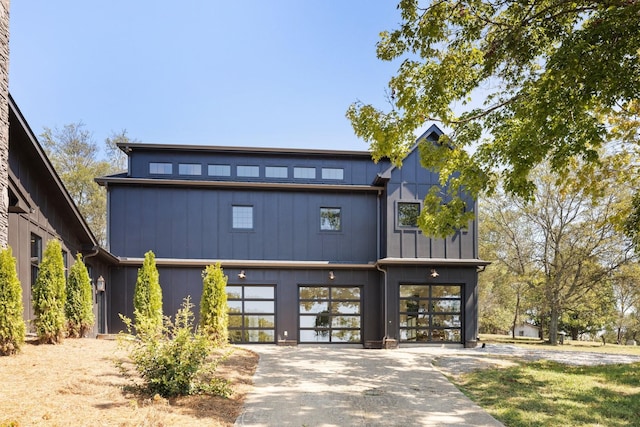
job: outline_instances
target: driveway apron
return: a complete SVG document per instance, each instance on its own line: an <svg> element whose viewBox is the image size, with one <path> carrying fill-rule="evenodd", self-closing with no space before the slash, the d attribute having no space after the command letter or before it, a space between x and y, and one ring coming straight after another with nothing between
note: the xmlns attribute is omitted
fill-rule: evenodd
<svg viewBox="0 0 640 427"><path fill-rule="evenodd" d="M427 348L413 348L390 350L366 350L361 348L301 346L295 347L261 346L246 346L261 356L254 380L254 391L248 395L242 414L236 421L235 426L410 426L503 426L501 424L462 394L431 363L436 355Z"/></svg>

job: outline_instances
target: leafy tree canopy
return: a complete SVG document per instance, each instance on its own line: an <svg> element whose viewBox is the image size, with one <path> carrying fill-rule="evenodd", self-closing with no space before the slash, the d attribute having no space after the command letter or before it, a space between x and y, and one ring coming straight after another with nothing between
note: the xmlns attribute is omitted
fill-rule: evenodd
<svg viewBox="0 0 640 427"><path fill-rule="evenodd" d="M636 0L586 1L527 1L497 0L432 1L402 0L398 5L402 19L398 29L382 32L377 47L377 58L387 61L401 60L397 74L389 82L389 109L383 110L361 102L353 103L347 112L356 134L370 143L374 159L388 157L398 165L415 141L415 132L432 120L452 130L437 143L421 149L423 165L440 173L447 194L436 195L441 205L448 206L454 201L465 203L460 196L461 189L476 197L483 191L491 192L502 177L506 192L527 199L533 198L535 186L528 174L537 164L548 160L554 174L563 177L571 158L578 158L597 164L601 148L611 142L638 142L640 74L640 2ZM456 227L465 227L468 216L454 215L430 199L421 215L432 219L423 223L447 223L455 220ZM438 234L451 233L455 227L444 227ZM472 98L485 101L478 105L471 103Z"/></svg>

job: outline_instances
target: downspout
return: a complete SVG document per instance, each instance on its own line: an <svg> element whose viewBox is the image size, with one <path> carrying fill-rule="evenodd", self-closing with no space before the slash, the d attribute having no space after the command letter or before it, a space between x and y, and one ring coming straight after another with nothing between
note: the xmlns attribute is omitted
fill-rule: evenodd
<svg viewBox="0 0 640 427"><path fill-rule="evenodd" d="M383 273L384 283L383 309L384 315L384 328L383 345L383 349L388 338L388 328L387 295L387 290L388 284L387 271L380 267L381 266L376 262L376 269Z"/></svg>
<svg viewBox="0 0 640 427"><path fill-rule="evenodd" d="M388 286L387 271L380 267L380 265L376 261L376 269L383 273L384 283L383 285L384 293L382 300L383 311L384 315L384 326L383 330L384 334L383 339L383 348L388 337L388 329L387 290ZM379 189L377 196L377 201L376 232L376 257L378 261L380 260L381 250L381 199L382 191Z"/></svg>

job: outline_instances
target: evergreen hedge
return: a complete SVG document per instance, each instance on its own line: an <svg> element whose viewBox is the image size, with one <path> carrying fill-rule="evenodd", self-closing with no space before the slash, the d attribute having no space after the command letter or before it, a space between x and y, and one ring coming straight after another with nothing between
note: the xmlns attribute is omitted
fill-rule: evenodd
<svg viewBox="0 0 640 427"><path fill-rule="evenodd" d="M19 350L25 339L26 327L23 318L22 287L16 272L16 263L10 247L0 250L0 355L9 355L14 354Z"/></svg>
<svg viewBox="0 0 640 427"><path fill-rule="evenodd" d="M135 325L137 329L148 327L155 331L161 331L163 327L163 313L162 292L159 280L159 274L156 265L154 252L148 251L145 256L142 268L139 269L134 293L134 317Z"/></svg>
<svg viewBox="0 0 640 427"><path fill-rule="evenodd" d="M67 282L65 313L67 321L67 331L69 337L85 337L91 329L95 322L93 310L93 298L91 282L87 269L82 259L82 254L77 254L76 261L70 269Z"/></svg>
<svg viewBox="0 0 640 427"><path fill-rule="evenodd" d="M46 247L32 291L32 295L35 318L34 323L39 341L43 343L55 344L63 341L65 329L65 318L66 284L61 244L58 240L54 239L49 241Z"/></svg>
<svg viewBox="0 0 640 427"><path fill-rule="evenodd" d="M203 290L200 305L200 330L204 334L216 345L225 345L228 340L228 310L226 288L228 278L224 274L219 262L215 264L207 266L203 272Z"/></svg>

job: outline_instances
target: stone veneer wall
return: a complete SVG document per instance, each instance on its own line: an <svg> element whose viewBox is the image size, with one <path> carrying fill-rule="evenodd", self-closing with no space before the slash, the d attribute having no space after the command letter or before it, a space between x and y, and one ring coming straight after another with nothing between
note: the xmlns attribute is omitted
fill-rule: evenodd
<svg viewBox="0 0 640 427"><path fill-rule="evenodd" d="M9 126L9 91L8 87L9 53L9 0L0 0L0 247L5 248L8 244L8 206L9 202L8 193L8 172Z"/></svg>

